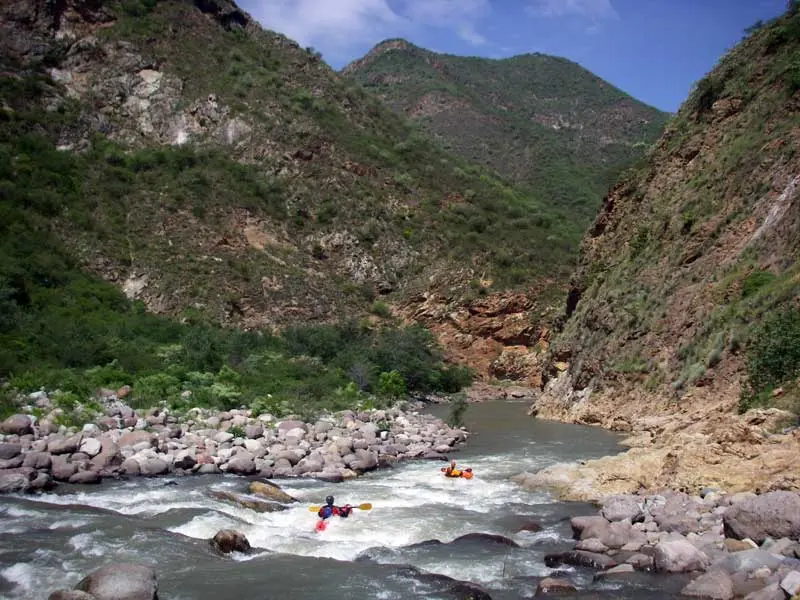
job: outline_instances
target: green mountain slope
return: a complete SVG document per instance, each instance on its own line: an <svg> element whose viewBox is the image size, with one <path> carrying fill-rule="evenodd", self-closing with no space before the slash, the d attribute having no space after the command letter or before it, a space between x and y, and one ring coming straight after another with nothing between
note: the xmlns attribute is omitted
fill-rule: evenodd
<svg viewBox="0 0 800 600"><path fill-rule="evenodd" d="M800 153L800 5L793 3L786 14L752 33L726 56L698 84L645 162L627 174L608 194L602 210L583 241L581 262L567 303L567 323L553 345L553 358L571 363L568 371L551 381L553 406L584 406L589 392L609 419L626 412L644 415L658 406L674 409L721 404L729 409L772 404L800 413L800 303Z"/></svg>
<svg viewBox="0 0 800 600"><path fill-rule="evenodd" d="M525 184L537 197L567 209L585 225L594 215L600 199L622 168L641 156L646 148L657 138L667 118L666 114L639 102L571 61L543 54L529 54L501 60L452 56L427 51L402 40L389 40L378 45L363 58L347 66L342 72L379 96L397 112L406 116L459 156L497 171L519 184Z"/></svg>
<svg viewBox="0 0 800 600"><path fill-rule="evenodd" d="M570 218L541 199L519 191L490 172L448 155L419 135L383 104L329 69L318 57L282 36L263 30L232 3L221 0L128 0L99 3L74 0L50 5L31 0L18 0L2 5L2 100L4 185L19 188L24 180L20 165L29 162L53 171L59 190L33 188L2 199L25 222L40 222L41 235L54 236L76 264L115 284L155 313L177 315L196 311L215 321L249 327L272 326L364 314L378 294L409 295L428 288L464 290L479 277L497 286L525 285L546 276L563 279L570 267L579 232Z"/></svg>

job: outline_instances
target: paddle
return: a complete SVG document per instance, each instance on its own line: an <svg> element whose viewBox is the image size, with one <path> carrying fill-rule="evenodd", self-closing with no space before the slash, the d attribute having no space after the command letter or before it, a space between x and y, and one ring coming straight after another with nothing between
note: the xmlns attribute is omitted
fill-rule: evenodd
<svg viewBox="0 0 800 600"><path fill-rule="evenodd" d="M361 510L372 510L372 503L363 503L359 505L352 506L352 508L357 508ZM312 512L318 512L323 507L319 506L308 506L308 510Z"/></svg>

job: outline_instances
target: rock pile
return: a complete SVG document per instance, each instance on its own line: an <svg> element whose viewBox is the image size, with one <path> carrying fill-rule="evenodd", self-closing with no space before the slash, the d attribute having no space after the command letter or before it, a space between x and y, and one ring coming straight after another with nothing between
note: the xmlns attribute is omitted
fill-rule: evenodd
<svg viewBox="0 0 800 600"><path fill-rule="evenodd" d="M553 567L563 564L586 566L600 570L595 578L618 577L640 570L668 573L691 573L699 575L682 590L684 596L722 600L744 598L751 600L783 600L796 597L800 590L800 494L787 491L776 491L761 495L749 493L727 494L707 488L699 497L670 491L659 494L611 496L604 501L599 515L572 518L571 523L577 542L573 550L546 556L546 565Z"/></svg>
<svg viewBox="0 0 800 600"><path fill-rule="evenodd" d="M248 409L216 413L194 408L181 418L163 409L155 409L139 414L121 402L113 402L106 407L104 416L78 430L54 424L53 420L21 414L11 416L0 424L0 493L35 491L50 488L55 482L96 483L105 477L230 473L242 475L257 475L265 478L312 477L335 483L401 460L421 458L443 459L468 437L464 430L451 428L434 416L398 410L339 411L312 424L297 420L278 420L266 413L255 418Z"/></svg>

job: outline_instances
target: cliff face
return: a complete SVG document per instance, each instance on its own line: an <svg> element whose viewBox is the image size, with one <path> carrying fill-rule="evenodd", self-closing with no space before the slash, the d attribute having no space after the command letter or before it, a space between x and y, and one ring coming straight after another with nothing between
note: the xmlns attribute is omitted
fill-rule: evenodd
<svg viewBox="0 0 800 600"><path fill-rule="evenodd" d="M603 467L618 474L621 487L719 484L729 487L800 486L800 468L790 456L797 452L798 432L776 435L800 413L797 392L796 312L800 295L800 76L800 13L795 9L754 33L722 59L718 66L699 83L646 160L630 172L607 194L601 211L582 242L580 263L568 296L564 325L553 341L545 384L532 410L540 416L601 425L633 433L631 453L623 455L628 462ZM736 417L737 410L767 405L775 406Z"/></svg>
<svg viewBox="0 0 800 600"><path fill-rule="evenodd" d="M233 3L222 0L169 1L13 0L0 6L1 90L10 156L20 156L29 134L69 155L76 165L69 196L49 218L49 232L67 246L82 266L116 284L155 312L174 315L197 310L214 320L250 328L363 315L378 296L400 301L429 288L456 297L482 276L498 287L532 283L553 272L565 279L574 253L575 235L555 229L547 204L522 194L493 174L463 163L413 132L404 121L358 87L342 79L313 54L280 35L263 30ZM36 206L16 207L31 216ZM518 251L522 240L529 240L524 254Z"/></svg>

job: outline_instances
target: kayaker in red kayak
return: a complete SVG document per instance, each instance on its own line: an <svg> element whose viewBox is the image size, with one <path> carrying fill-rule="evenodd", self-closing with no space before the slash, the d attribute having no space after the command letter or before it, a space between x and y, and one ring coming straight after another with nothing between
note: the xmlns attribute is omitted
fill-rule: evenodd
<svg viewBox="0 0 800 600"><path fill-rule="evenodd" d="M337 515L343 518L347 518L351 513L353 508L350 504L346 504L340 507L335 505L333 496L326 496L326 505L319 510L317 514L323 521L334 515Z"/></svg>

